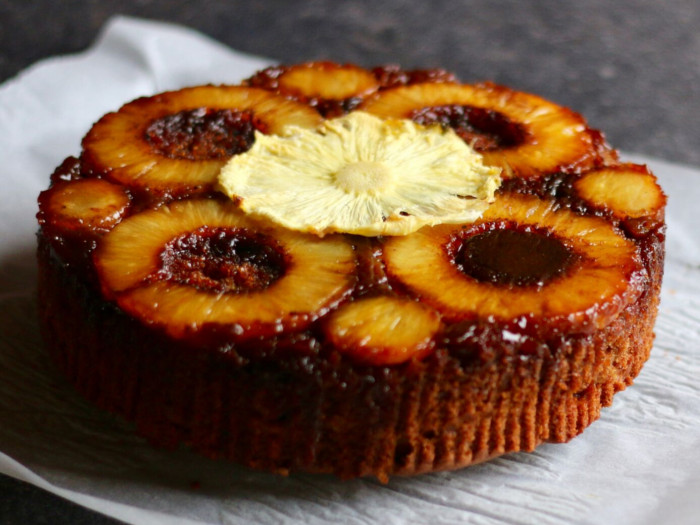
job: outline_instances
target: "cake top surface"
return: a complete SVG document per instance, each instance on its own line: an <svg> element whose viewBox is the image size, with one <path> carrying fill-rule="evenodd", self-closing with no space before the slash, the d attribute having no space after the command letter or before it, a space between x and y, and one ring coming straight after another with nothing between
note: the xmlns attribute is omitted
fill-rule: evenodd
<svg viewBox="0 0 700 525"><path fill-rule="evenodd" d="M663 236L665 197L647 167L621 162L600 132L590 128L581 115L540 97L490 83L466 84L441 71L414 71L314 62L267 68L238 85L201 85L139 98L100 118L83 138L81 156L68 161L52 175L52 187L40 196L39 221L58 258L83 272L102 298L149 329L186 344L253 356L334 353L369 365L393 365L463 348L480 349L498 340L499 351L523 355L564 334L589 334L607 326L640 297L653 278L653 245Z"/></svg>

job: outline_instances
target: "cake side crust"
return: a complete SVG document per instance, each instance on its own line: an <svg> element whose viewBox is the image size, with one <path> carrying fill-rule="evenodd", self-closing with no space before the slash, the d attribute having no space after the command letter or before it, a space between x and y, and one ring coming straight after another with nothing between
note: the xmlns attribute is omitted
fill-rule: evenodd
<svg viewBox="0 0 700 525"><path fill-rule="evenodd" d="M579 434L600 415L601 408L610 405L614 394L632 383L650 354L660 289L660 256L650 262L656 269L653 285L608 326L592 335L570 336L538 345L537 351L528 355L506 355L500 348L484 349L491 358L460 358L441 348L424 360L394 367L365 367L346 360L315 355L253 361L237 358L220 349L203 349L172 341L129 318L107 303L57 258L48 241L39 236L39 301L42 332L53 360L81 394L98 405L135 423L139 433L160 446L174 447L182 443L209 457L231 460L250 467L282 473L301 471L333 473L343 478L374 475L385 481L389 476L458 468L510 452L530 451L543 442L565 442Z"/></svg>

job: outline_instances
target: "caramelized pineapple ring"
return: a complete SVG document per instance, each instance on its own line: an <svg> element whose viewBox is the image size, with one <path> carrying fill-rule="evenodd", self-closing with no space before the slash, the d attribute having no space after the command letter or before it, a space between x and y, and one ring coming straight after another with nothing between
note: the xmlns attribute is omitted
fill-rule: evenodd
<svg viewBox="0 0 700 525"><path fill-rule="evenodd" d="M232 155L246 151L254 141L254 130L275 134L288 125L315 127L321 120L318 114L309 107L263 90L238 86L200 86L138 99L125 105L117 112L107 114L94 125L83 140L83 159L88 169L102 174L116 182L151 193L184 193L200 189L209 190L220 169Z"/></svg>
<svg viewBox="0 0 700 525"><path fill-rule="evenodd" d="M145 323L158 325L173 337L182 338L208 324L224 325L240 338L274 334L286 329L302 328L321 315L352 290L355 283L355 259L352 247L343 237L331 236L321 239L258 222L240 213L233 204L203 199L181 201L135 215L123 221L103 239L95 254L95 264L106 296L115 300L122 309Z"/></svg>
<svg viewBox="0 0 700 525"><path fill-rule="evenodd" d="M327 326L327 332L330 339L341 352L360 362L376 365L386 365L397 364L415 358L420 359L433 349L433 338L441 324L440 318L435 310L411 300L385 296L378 296L362 299L342 306L330 316Z"/></svg>
<svg viewBox="0 0 700 525"><path fill-rule="evenodd" d="M624 221L634 221L635 230L641 229L646 231L663 223L666 197L658 184L654 175L644 166L627 164L618 166L603 168L586 173L575 182L574 186L578 194L595 206L609 210L617 218Z"/></svg>
<svg viewBox="0 0 700 525"><path fill-rule="evenodd" d="M536 177L544 173L579 170L595 163L599 157L598 144L581 115L536 96L487 83L473 85L444 83L440 84L425 83L385 90L371 96L359 108L385 118L411 118L422 124L436 123L451 127L484 156L484 163L502 168L504 177Z"/></svg>
<svg viewBox="0 0 700 525"><path fill-rule="evenodd" d="M504 194L489 208L481 219L472 225L427 227L412 235L387 239L385 246L385 259L389 275L434 306L446 317L453 320L492 318L525 326L530 322L564 330L586 331L604 326L624 307L638 297L645 274L635 245L607 222L598 218L580 216L568 210L554 208L552 204L529 196Z"/></svg>
<svg viewBox="0 0 700 525"><path fill-rule="evenodd" d="M325 117L339 116L352 110L360 103L362 98L379 89L379 82L372 72L354 65L342 65L327 61L317 61L288 66L275 66L262 70L248 80L248 85L271 90L307 103Z"/></svg>
<svg viewBox="0 0 700 525"><path fill-rule="evenodd" d="M40 195L39 201L40 210L39 219L42 224L46 224L63 232L75 232L99 234L107 232L124 216L131 200L126 190L122 187L100 179L79 179L71 181L59 181Z"/></svg>

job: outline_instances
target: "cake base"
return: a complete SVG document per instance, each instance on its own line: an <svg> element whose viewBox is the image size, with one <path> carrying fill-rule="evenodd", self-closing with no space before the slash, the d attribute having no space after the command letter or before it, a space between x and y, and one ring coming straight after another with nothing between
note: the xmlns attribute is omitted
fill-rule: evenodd
<svg viewBox="0 0 700 525"><path fill-rule="evenodd" d="M651 285L608 326L591 334L564 335L529 346L525 354L516 343L486 343L498 328L488 327L479 344L439 349L425 359L394 366L361 366L335 353L309 352L249 356L230 346L193 346L170 338L130 318L105 301L75 265L66 265L54 252L48 239L39 236L39 302L41 331L54 361L84 398L133 422L138 432L160 447L175 447L182 443L208 457L225 459L254 468L286 474L295 471L331 473L343 478L373 475L385 482L390 476L459 468L510 452L531 451L542 442L567 442L599 417L602 407L610 405L614 394L632 383L650 354L663 265L662 240L651 240L646 262Z"/></svg>

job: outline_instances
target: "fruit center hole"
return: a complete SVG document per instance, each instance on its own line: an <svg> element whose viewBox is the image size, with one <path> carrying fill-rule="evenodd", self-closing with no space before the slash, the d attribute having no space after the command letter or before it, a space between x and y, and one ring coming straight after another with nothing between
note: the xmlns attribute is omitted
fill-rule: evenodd
<svg viewBox="0 0 700 525"><path fill-rule="evenodd" d="M198 108L198 109L183 111L157 119L150 123L145 133L146 139L156 152L169 158L193 160L224 159L248 150L253 145L255 129L266 132L265 124L250 111L245 110Z"/></svg>
<svg viewBox="0 0 700 525"><path fill-rule="evenodd" d="M494 225L490 229L462 238L455 239L448 248L454 264L464 273L480 281L501 285L530 286L542 286L552 279L564 273L575 260L575 253L550 232L544 230L512 226Z"/></svg>
<svg viewBox="0 0 700 525"><path fill-rule="evenodd" d="M284 251L272 237L237 229L203 227L197 230L177 237L169 242L161 254L161 265L160 278L195 287L199 289L220 292L241 293L265 289L281 277L286 267Z"/></svg>
<svg viewBox="0 0 700 525"><path fill-rule="evenodd" d="M335 175L335 183L341 189L349 193L378 193L389 189L395 181L395 177L392 171L386 164L372 161L359 161L350 163L339 170Z"/></svg>
<svg viewBox="0 0 700 525"><path fill-rule="evenodd" d="M452 128L468 144L478 151L485 151L501 149L517 146L525 141L527 134L523 125L513 121L505 115L496 111L467 105L455 105L430 106L413 111L409 117L417 123L422 125L439 124L444 128Z"/></svg>

